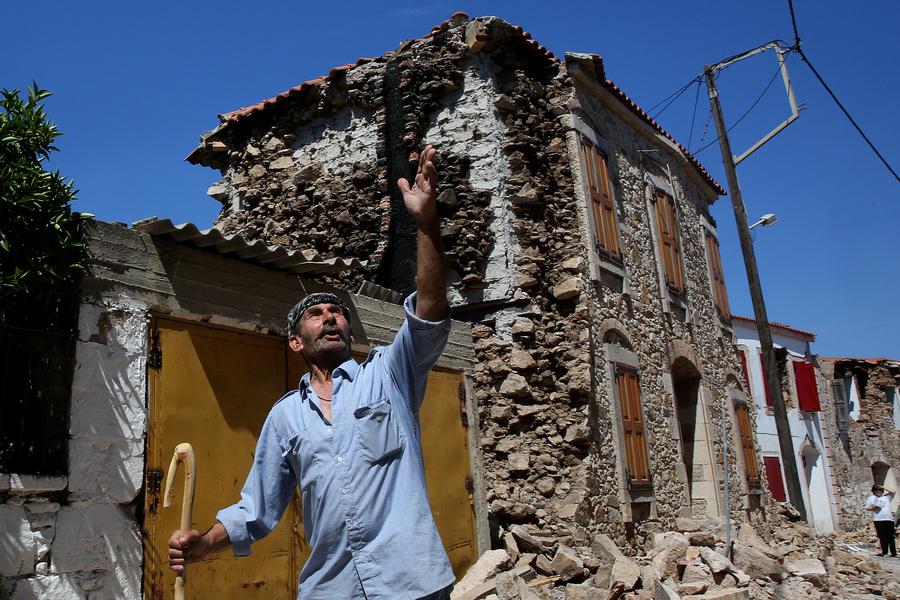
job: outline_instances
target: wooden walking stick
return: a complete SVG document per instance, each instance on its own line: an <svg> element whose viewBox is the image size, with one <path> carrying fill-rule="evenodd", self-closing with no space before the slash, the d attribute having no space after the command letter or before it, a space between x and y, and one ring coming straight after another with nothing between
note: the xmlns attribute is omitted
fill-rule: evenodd
<svg viewBox="0 0 900 600"><path fill-rule="evenodd" d="M185 485L180 526L180 532L185 535L191 530L193 505L195 488L195 477L196 461L192 446L188 443L181 443L176 447L168 470L166 482L166 492L163 504L164 509L171 507L174 497L175 476L179 463L185 463ZM185 570L176 576L174 592L175 600L184 600L185 596L186 566Z"/></svg>

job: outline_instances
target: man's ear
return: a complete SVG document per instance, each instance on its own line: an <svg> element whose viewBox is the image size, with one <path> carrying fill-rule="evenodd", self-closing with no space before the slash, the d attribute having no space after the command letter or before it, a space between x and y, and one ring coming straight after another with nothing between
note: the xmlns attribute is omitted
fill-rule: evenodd
<svg viewBox="0 0 900 600"><path fill-rule="evenodd" d="M289 337L289 346L291 350L297 353L301 353L303 349L303 344L301 339L299 335L294 334Z"/></svg>

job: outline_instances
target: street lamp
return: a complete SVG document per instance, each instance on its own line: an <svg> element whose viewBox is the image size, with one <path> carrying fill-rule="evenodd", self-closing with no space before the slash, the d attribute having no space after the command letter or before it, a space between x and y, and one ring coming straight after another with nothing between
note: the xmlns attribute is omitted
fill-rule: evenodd
<svg viewBox="0 0 900 600"><path fill-rule="evenodd" d="M770 226L777 222L777 218L775 214L768 214L762 216L760 220L753 224L749 226L750 230L759 225Z"/></svg>

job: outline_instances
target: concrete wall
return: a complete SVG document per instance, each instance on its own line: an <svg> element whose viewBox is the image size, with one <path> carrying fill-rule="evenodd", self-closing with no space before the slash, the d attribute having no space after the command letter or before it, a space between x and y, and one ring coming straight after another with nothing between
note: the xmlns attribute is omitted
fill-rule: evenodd
<svg viewBox="0 0 900 600"><path fill-rule="evenodd" d="M143 544L140 530L144 499L144 451L147 432L147 356L148 322L152 313L281 336L287 312L301 295L329 288L275 271L230 259L111 224L91 222L88 233L91 254L90 275L84 280L71 396L68 476L56 477L0 474L0 598L19 600L136 600L142 597ZM372 346L389 343L404 319L401 306L339 292L347 298L357 315L355 350L366 351ZM471 334L467 325L457 322L439 366L471 374ZM472 465L476 481L482 479L476 432L469 443L474 449ZM487 545L486 515L477 513L481 549ZM477 420L472 401L467 410Z"/></svg>

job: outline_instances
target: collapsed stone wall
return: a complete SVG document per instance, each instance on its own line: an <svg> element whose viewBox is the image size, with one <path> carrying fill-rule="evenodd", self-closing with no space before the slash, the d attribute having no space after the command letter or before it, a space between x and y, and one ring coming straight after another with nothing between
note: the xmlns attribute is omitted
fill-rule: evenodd
<svg viewBox="0 0 900 600"><path fill-rule="evenodd" d="M871 522L871 516L864 508L866 499L871 495L875 465L892 469L896 481L900 482L900 444L894 418L895 409L891 398L886 397L885 388L900 389L900 363L890 360L827 359L823 361L828 379L836 380L851 379L857 389L860 406L858 419L848 419L849 428L843 444L836 442L834 450L834 478L840 494L840 507L843 519L843 529L851 531L865 527ZM829 417L827 423L833 440L842 440L834 419ZM829 405L835 402L829 395Z"/></svg>
<svg viewBox="0 0 900 600"><path fill-rule="evenodd" d="M630 289L610 288L590 279L585 205L577 191L579 158L567 120L576 85L561 64L525 54L518 45L505 43L515 32L500 19L484 18L487 43L476 53L465 43L465 22L456 22L426 38L406 43L395 53L355 66L227 129L227 152L218 164L224 179L209 191L224 204L217 228L331 256L355 256L374 259L368 269L322 281L352 290L365 280L388 282L384 269L399 228L388 175L395 161L415 163L415 150L431 142L438 148L442 232L451 271L451 301L458 316L472 320L477 365L474 386L478 403L488 503L501 523L531 522L545 528L573 518L626 544L675 521L685 503L684 478L676 475L680 454L668 351L670 341L682 340L704 359L696 365L713 397L714 421L724 406L726 372L739 362L713 306L701 221L711 222L703 192L677 165L673 171L678 201L689 312L665 308L639 150L660 145L592 98L584 98L614 150L609 167L619 203L620 226ZM614 320L641 362L641 387L655 488L656 512L638 531L627 522L620 504L623 458L613 442L616 423L613 382L606 376L605 323ZM390 80L401 82L402 143L397 142L397 108L384 88ZM741 489L738 470L731 468L732 489ZM743 509L741 495L733 494L732 509ZM728 444L731 465L738 464L733 445ZM715 451L721 457L722 440L716 440Z"/></svg>

